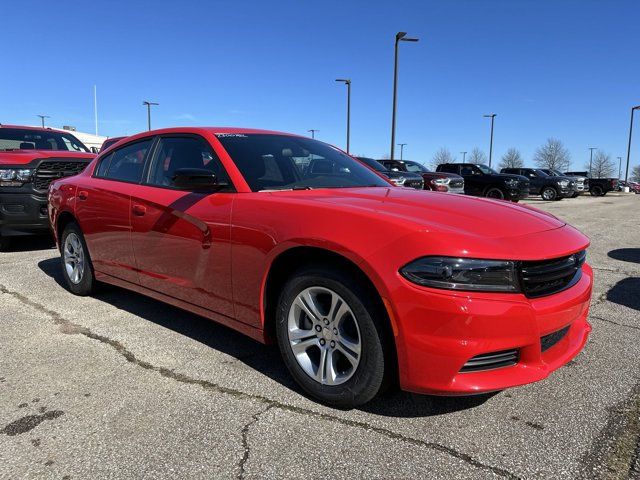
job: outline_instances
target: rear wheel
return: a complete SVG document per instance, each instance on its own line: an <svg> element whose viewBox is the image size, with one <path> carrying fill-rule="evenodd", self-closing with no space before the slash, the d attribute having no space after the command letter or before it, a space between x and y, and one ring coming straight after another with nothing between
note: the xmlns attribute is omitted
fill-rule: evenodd
<svg viewBox="0 0 640 480"><path fill-rule="evenodd" d="M498 199L505 199L505 193L500 188L496 187L490 187L485 193L485 197L489 198Z"/></svg>
<svg viewBox="0 0 640 480"><path fill-rule="evenodd" d="M91 261L83 235L79 226L75 223L69 223L64 229L61 238L61 257L63 276L68 287L71 292L77 295L84 296L90 295L95 290L96 282Z"/></svg>
<svg viewBox="0 0 640 480"><path fill-rule="evenodd" d="M604 192L601 186L597 185L590 187L590 194L593 196L600 196L604 195Z"/></svg>
<svg viewBox="0 0 640 480"><path fill-rule="evenodd" d="M549 186L543 188L541 195L542 199L549 201L551 201L559 199L558 191L553 187Z"/></svg>
<svg viewBox="0 0 640 480"><path fill-rule="evenodd" d="M570 198L576 198L578 197L580 193L578 192L574 192L571 196Z"/></svg>
<svg viewBox="0 0 640 480"><path fill-rule="evenodd" d="M316 266L300 270L287 281L279 300L276 321L277 340L285 363L294 378L305 391L322 402L337 407L353 407L366 403L377 395L386 383L391 369L382 324L386 317L372 301L370 293L351 276L338 269Z"/></svg>

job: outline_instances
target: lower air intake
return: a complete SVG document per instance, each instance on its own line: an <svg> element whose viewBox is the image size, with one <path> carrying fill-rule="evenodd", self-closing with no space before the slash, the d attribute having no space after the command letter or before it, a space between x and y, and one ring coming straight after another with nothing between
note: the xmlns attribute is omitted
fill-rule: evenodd
<svg viewBox="0 0 640 480"><path fill-rule="evenodd" d="M501 368L511 366L517 364L519 357L519 353L517 349L508 350L478 355L467 361L461 369L460 372L474 372Z"/></svg>

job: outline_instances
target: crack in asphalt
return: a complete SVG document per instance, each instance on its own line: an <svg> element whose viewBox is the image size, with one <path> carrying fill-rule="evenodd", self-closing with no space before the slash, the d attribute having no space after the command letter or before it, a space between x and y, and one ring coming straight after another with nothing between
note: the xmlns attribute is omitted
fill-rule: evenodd
<svg viewBox="0 0 640 480"><path fill-rule="evenodd" d="M595 319L610 323L621 327L624 327L637 330L640 330L640 326L630 325L619 323L609 319L594 315L589 315L590 320L591 319Z"/></svg>
<svg viewBox="0 0 640 480"><path fill-rule="evenodd" d="M237 475L238 480L242 480L246 472L245 467L250 455L250 446L248 440L249 429L260 420L258 418L275 406L271 404L264 409L251 416L251 419L248 423L244 425L241 431L242 441L242 446L244 450L243 456L238 464L239 470L238 477Z"/></svg>
<svg viewBox="0 0 640 480"><path fill-rule="evenodd" d="M402 441L413 445L434 450L451 456L479 469L491 472L499 476L514 480L521 478L505 469L483 463L470 455L440 444L410 437L382 427L377 427L366 422L351 420L283 403L259 394L252 394L204 380L193 378L165 367L160 367L139 359L120 342L103 335L93 332L88 328L69 321L56 311L50 309L45 306L30 299L21 293L9 290L4 285L0 285L0 293L9 295L26 305L50 317L56 325L60 326L60 332L67 334L78 334L105 344L111 347L129 362L147 370L157 372L162 376L184 384L197 385L207 390L232 396L236 398L256 401L265 404L268 408L264 411L274 408L336 423L346 426L373 432L391 439ZM251 420L248 429L255 422Z"/></svg>
<svg viewBox="0 0 640 480"><path fill-rule="evenodd" d="M637 478L638 456L640 452L640 384L636 384L627 398L609 409L609 415L606 423L597 436L592 442L589 451L584 455L581 463L582 468L578 479L627 479L631 480Z"/></svg>

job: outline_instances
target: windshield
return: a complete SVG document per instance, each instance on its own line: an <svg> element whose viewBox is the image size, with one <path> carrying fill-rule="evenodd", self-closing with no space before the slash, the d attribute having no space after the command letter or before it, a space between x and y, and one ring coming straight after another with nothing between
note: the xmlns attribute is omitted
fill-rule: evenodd
<svg viewBox="0 0 640 480"><path fill-rule="evenodd" d="M377 161L373 159L364 157L356 157L356 158L369 166L373 169L379 172L384 173L388 173L388 170L382 165Z"/></svg>
<svg viewBox="0 0 640 480"><path fill-rule="evenodd" d="M549 176L549 174L543 170L538 169L534 169L534 170L539 176L543 177L545 176Z"/></svg>
<svg viewBox="0 0 640 480"><path fill-rule="evenodd" d="M419 162L409 161L405 160L404 163L408 172L417 173L428 173L429 171L424 165L417 163Z"/></svg>
<svg viewBox="0 0 640 480"><path fill-rule="evenodd" d="M351 157L324 143L311 139L286 135L221 133L216 136L230 156L253 191L328 188L340 188L373 186L388 187L388 183L375 173Z"/></svg>
<svg viewBox="0 0 640 480"><path fill-rule="evenodd" d="M557 170L549 169L548 171L551 175L556 176L563 176L565 175Z"/></svg>
<svg viewBox="0 0 640 480"><path fill-rule="evenodd" d="M475 165L485 174L497 174L497 172L491 168L487 166L482 164Z"/></svg>
<svg viewBox="0 0 640 480"><path fill-rule="evenodd" d="M0 128L0 151L21 150L54 150L84 152L89 152L89 150L85 145L72 135L52 130L37 130L14 128Z"/></svg>

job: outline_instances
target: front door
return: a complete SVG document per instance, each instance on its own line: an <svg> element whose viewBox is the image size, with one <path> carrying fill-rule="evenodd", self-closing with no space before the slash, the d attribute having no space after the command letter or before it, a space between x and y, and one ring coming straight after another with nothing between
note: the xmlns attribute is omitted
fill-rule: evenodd
<svg viewBox="0 0 640 480"><path fill-rule="evenodd" d="M132 243L141 285L153 290L230 317L234 316L231 289L231 271L230 218L235 195L231 186L216 193L200 193L176 189L173 183L173 175L177 169L186 168L206 169L216 173L220 181L230 183L227 175L210 145L203 138L196 136L164 136L159 139L146 182L135 190L131 198Z"/></svg>

